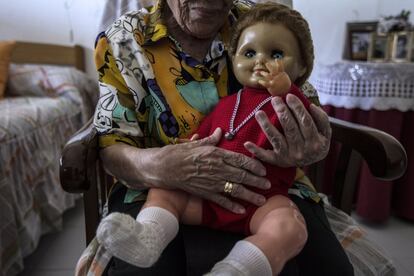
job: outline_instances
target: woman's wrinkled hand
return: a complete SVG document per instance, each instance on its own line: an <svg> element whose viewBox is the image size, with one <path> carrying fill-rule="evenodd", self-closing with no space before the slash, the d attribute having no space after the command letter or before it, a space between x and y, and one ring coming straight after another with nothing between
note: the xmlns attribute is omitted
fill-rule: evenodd
<svg viewBox="0 0 414 276"><path fill-rule="evenodd" d="M266 173L264 166L259 161L242 154L229 151L214 146L220 141L222 133L218 128L212 135L203 139L180 144L163 146L154 157L157 162L156 168L154 168L155 173L149 179L152 183L160 188L180 189L189 193L214 202L223 207L236 213L243 213L245 208L231 199L241 199L259 206L265 203L265 199L262 195L252 192L248 187L255 187L263 189L270 189L270 182L264 177ZM235 184L231 193L226 195L223 193L226 182L231 182Z"/></svg>
<svg viewBox="0 0 414 276"><path fill-rule="evenodd" d="M308 112L302 103L296 96L289 94L286 100L287 106L280 97L274 97L271 102L277 114L282 127L284 131L284 135L277 130L270 122L266 114L262 111L257 112L255 117L273 147L273 150L266 150L256 146L254 143L246 142L244 146L249 152L253 153L256 157L265 162L282 167L289 167L293 166L300 167L314 163L325 158L329 150L331 137L331 130L327 114L321 108L311 104L310 108Z"/></svg>

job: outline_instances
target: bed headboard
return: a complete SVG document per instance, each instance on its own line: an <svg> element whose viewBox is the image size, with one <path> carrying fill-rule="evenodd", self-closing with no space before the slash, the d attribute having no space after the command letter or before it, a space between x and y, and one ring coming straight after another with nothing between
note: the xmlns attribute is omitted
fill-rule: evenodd
<svg viewBox="0 0 414 276"><path fill-rule="evenodd" d="M48 64L55 65L68 65L73 66L81 71L85 71L84 54L84 50L80 45L68 46L47 44L39 43L27 42L23 42L17 41L11 57L11 62L16 63Z"/></svg>

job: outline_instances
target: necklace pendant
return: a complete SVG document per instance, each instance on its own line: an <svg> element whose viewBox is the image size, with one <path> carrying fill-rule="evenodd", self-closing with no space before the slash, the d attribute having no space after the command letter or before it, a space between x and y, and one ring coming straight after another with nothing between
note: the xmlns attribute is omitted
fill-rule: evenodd
<svg viewBox="0 0 414 276"><path fill-rule="evenodd" d="M230 132L226 132L224 136L226 140L232 140L234 137L234 133Z"/></svg>

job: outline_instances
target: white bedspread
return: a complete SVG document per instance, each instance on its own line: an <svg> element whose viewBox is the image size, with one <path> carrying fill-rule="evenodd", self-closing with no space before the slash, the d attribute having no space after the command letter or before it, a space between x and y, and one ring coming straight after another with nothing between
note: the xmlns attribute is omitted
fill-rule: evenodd
<svg viewBox="0 0 414 276"><path fill-rule="evenodd" d="M32 88L37 96L10 96L0 101L0 249L1 253L0 264L0 275L15 275L23 269L23 258L34 251L42 234L61 229L63 212L74 205L75 201L80 195L68 194L61 189L59 178L59 161L61 150L69 137L82 125L86 117L91 115L85 113L87 109L81 95L97 89L95 82L86 80L87 76L77 71L74 75L69 68L54 69L50 67L42 68L42 73L50 85L47 95L39 95L40 88L45 88L36 80ZM30 70L17 68L19 73L12 72L11 78L19 76L20 80L26 74L25 84L11 88L19 90L11 92L16 94L23 93L22 87L30 87L29 83L31 78L35 79L39 77L34 66ZM31 76L27 79L29 70Z"/></svg>

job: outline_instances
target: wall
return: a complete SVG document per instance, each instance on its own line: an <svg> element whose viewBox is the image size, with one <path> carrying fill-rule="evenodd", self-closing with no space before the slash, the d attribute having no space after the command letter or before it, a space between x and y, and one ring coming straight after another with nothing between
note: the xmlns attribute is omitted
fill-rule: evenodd
<svg viewBox="0 0 414 276"><path fill-rule="evenodd" d="M29 0L0 0L0 40L11 39L17 40L60 44L65 45L79 44L85 47L86 51L86 59L89 61L87 65L87 72L92 76L96 76L92 60L92 51L95 38L98 32L98 25L104 1L105 0ZM71 34L71 29L73 29L73 34Z"/></svg>
<svg viewBox="0 0 414 276"><path fill-rule="evenodd" d="M339 1L313 0L309 1L303 0L293 0L293 7L302 13L309 23L313 37L315 46L315 57L316 55L314 77L319 64L328 64L341 60L344 46L345 30L346 22L353 21L373 21L377 20L384 15L395 15L400 13L402 9L406 9L410 10L414 13L414 0L353 0ZM410 21L413 22L413 14L411 14Z"/></svg>
<svg viewBox="0 0 414 276"><path fill-rule="evenodd" d="M10 0L0 0L0 39L14 39L41 42L51 42L61 44L68 44L77 43L88 49L87 54L88 63L87 70L91 75L95 75L92 60L92 50L105 0ZM362 21L377 20L380 15L398 14L402 9L409 9L414 12L414 0L338 0L334 1L320 0L293 0L293 6L303 14L308 20L313 34L316 52L316 65L320 63L332 63L341 59L343 50L345 31L345 25L347 21ZM71 38L70 31L73 26L73 38ZM413 14L410 21L413 21Z"/></svg>

